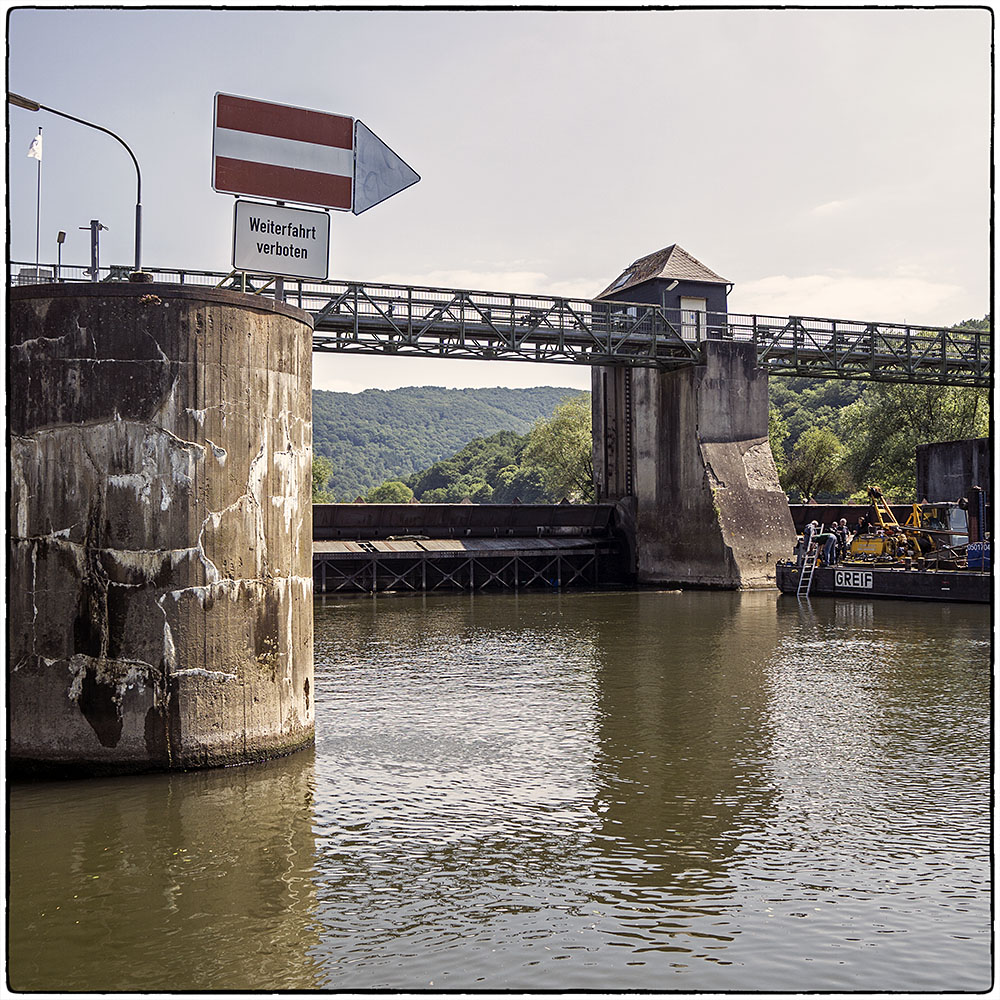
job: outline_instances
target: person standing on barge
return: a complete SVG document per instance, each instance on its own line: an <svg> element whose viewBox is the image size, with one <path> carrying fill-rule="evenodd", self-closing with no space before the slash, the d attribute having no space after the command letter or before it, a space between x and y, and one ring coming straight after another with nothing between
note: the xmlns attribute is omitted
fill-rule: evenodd
<svg viewBox="0 0 1000 1000"><path fill-rule="evenodd" d="M822 565L829 566L835 562L836 557L837 535L831 530L817 535L816 540L821 550L821 559Z"/></svg>
<svg viewBox="0 0 1000 1000"><path fill-rule="evenodd" d="M839 564L846 556L848 547L850 540L850 533L847 523L846 518L841 518L840 522L835 524L833 529L837 540L837 545L836 560Z"/></svg>

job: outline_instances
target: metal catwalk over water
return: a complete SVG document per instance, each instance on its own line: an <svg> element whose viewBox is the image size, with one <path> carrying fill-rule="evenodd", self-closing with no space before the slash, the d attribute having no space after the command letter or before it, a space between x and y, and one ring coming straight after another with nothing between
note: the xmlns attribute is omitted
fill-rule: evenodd
<svg viewBox="0 0 1000 1000"><path fill-rule="evenodd" d="M332 504L313 505L313 576L315 593L403 591L526 589L533 587L563 588L622 586L628 581L627 544L613 504Z"/></svg>
<svg viewBox="0 0 1000 1000"><path fill-rule="evenodd" d="M312 313L315 318L314 351L640 367L671 369L698 363L702 341L715 339L754 344L759 363L770 374L902 383L986 387L991 384L991 332L967 328L949 328L797 316L779 317L755 314L682 312L648 304L334 280L321 282L284 279L284 299ZM155 280L245 289L248 293L273 296L273 279L252 275L151 268ZM10 272L11 283L36 283L33 265L13 261ZM58 281L90 280L88 269L66 266L58 269ZM101 280L125 280L128 268L101 270ZM57 280L56 265L39 268L41 281Z"/></svg>

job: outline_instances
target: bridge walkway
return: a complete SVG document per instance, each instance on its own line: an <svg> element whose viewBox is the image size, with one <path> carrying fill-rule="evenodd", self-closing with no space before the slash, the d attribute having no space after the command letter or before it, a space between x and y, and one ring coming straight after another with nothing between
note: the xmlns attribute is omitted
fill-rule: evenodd
<svg viewBox="0 0 1000 1000"><path fill-rule="evenodd" d="M697 364L706 339L752 344L759 364L770 374L917 384L990 387L992 366L991 331L812 317L727 313L683 313L648 304L335 280L318 282L284 279L284 300L314 314L314 351L354 353L675 369ZM273 295L273 279L243 274L151 268L155 280L239 288L253 294ZM10 282L57 280L55 265L45 265L36 277L34 265L11 263ZM59 281L90 280L88 269L65 266L58 269ZM127 268L109 268L101 280L125 280Z"/></svg>

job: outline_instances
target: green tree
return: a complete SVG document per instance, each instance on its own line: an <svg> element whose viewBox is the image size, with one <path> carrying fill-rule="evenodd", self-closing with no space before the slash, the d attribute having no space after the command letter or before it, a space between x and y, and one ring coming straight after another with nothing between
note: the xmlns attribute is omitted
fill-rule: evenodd
<svg viewBox="0 0 1000 1000"><path fill-rule="evenodd" d="M329 482L333 472L333 466L329 459L323 456L314 455L312 461L312 503L330 503L335 502L335 496L329 489Z"/></svg>
<svg viewBox="0 0 1000 1000"><path fill-rule="evenodd" d="M782 484L787 491L798 491L804 500L819 493L835 493L843 490L849 485L843 466L844 448L834 433L826 428L812 427L801 434L788 461Z"/></svg>
<svg viewBox="0 0 1000 1000"><path fill-rule="evenodd" d="M588 392L567 399L557 406L551 418L539 420L530 432L522 460L522 465L537 466L543 470L545 488L549 500L557 501L563 498L583 502L593 502L594 496L591 424L591 404Z"/></svg>
<svg viewBox="0 0 1000 1000"><path fill-rule="evenodd" d="M488 437L474 439L454 455L430 467L409 477L406 482L419 500L429 502L429 493L440 498L435 502L458 502L485 483L495 487L501 469L511 465L517 465L525 443L525 437L509 431L502 431Z"/></svg>
<svg viewBox="0 0 1000 1000"><path fill-rule="evenodd" d="M480 481L468 495L474 503L483 504L492 502L494 493L492 486L488 483Z"/></svg>
<svg viewBox="0 0 1000 1000"><path fill-rule="evenodd" d="M915 451L916 445L986 436L989 432L989 390L956 387L875 384L868 387L862 396L841 414L840 425L846 447L845 466L857 486L879 485L888 498L900 500L915 499Z"/></svg>
<svg viewBox="0 0 1000 1000"><path fill-rule="evenodd" d="M779 410L773 405L769 405L768 422L768 432L769 442L779 479L785 474L787 466L787 459L784 443L789 434L787 425Z"/></svg>
<svg viewBox="0 0 1000 1000"><path fill-rule="evenodd" d="M365 498L368 503L407 503L414 498L413 490L402 481L394 480L385 482L369 491Z"/></svg>
<svg viewBox="0 0 1000 1000"><path fill-rule="evenodd" d="M827 427L839 436L838 422L840 413L860 396L864 389L864 383L839 379L819 379L804 377L774 377L769 380L769 405L778 411L788 435L782 440L786 456L794 448L800 434L814 426ZM775 451L776 462L779 457Z"/></svg>
<svg viewBox="0 0 1000 1000"><path fill-rule="evenodd" d="M516 501L527 503L543 502L546 497L544 470L534 466L508 465L498 472L494 486L493 503L512 503Z"/></svg>

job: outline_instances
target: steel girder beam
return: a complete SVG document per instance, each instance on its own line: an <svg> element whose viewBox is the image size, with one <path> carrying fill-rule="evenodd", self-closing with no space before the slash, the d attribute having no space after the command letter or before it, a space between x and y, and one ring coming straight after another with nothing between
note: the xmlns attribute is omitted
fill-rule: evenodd
<svg viewBox="0 0 1000 1000"><path fill-rule="evenodd" d="M389 344L356 319L347 338L340 333L343 323L317 313L316 349L365 353L409 353L427 356L621 365L670 369L699 362L702 339L684 338L681 318L656 305L450 291L446 300L433 300L449 290L408 288L410 314L423 320L412 336ZM711 314L705 327L714 338L755 344L760 364L773 374L983 387L990 384L990 332L802 317L789 318ZM378 292L366 294L372 305L367 323L378 323Z"/></svg>
<svg viewBox="0 0 1000 1000"><path fill-rule="evenodd" d="M316 332L314 341L316 350L367 353L407 353L438 357L487 358L571 363L692 364L698 359L698 346L685 341L657 306L630 307L627 313L584 300L396 286L351 285L328 292L329 299L323 303L308 290L303 292L303 305L314 313Z"/></svg>
<svg viewBox="0 0 1000 1000"><path fill-rule="evenodd" d="M992 383L991 331L805 317L777 317L732 313L704 314L704 321L693 324L678 311L649 304L358 282L284 279L285 297L314 315L314 351L367 353L675 369L699 363L704 338L754 344L760 364L771 374L988 388ZM156 281L212 286L235 276L216 272L152 268ZM62 281L86 280L82 268L60 267ZM9 262L9 284L17 284L18 269L29 262Z"/></svg>
<svg viewBox="0 0 1000 1000"><path fill-rule="evenodd" d="M799 375L823 378L842 378L885 382L985 387L991 384L991 337L988 331L867 323L837 320L791 318L779 326L768 317L730 317L730 328L738 331L736 339L752 340L757 346L759 363L771 374Z"/></svg>

